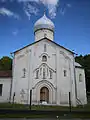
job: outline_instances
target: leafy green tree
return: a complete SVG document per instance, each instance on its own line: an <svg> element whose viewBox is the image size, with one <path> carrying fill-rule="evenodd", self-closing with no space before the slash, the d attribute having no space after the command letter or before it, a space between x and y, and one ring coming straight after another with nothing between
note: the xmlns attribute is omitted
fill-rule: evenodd
<svg viewBox="0 0 90 120"><path fill-rule="evenodd" d="M83 67L84 65L84 60L82 55L78 56L76 56L75 61L82 65Z"/></svg>
<svg viewBox="0 0 90 120"><path fill-rule="evenodd" d="M10 57L6 56L5 56L1 58L0 61L0 70L11 70L12 68L12 59Z"/></svg>

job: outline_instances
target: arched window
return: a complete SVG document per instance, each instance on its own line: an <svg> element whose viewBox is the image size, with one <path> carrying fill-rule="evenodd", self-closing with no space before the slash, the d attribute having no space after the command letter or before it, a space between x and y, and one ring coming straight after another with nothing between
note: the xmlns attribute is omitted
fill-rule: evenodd
<svg viewBox="0 0 90 120"><path fill-rule="evenodd" d="M43 68L43 79L46 79L45 68Z"/></svg>
<svg viewBox="0 0 90 120"><path fill-rule="evenodd" d="M67 71L65 69L64 71L64 77L68 76L67 75Z"/></svg>
<svg viewBox="0 0 90 120"><path fill-rule="evenodd" d="M79 74L79 82L82 82L82 74Z"/></svg>
<svg viewBox="0 0 90 120"><path fill-rule="evenodd" d="M50 79L52 79L52 71L50 69Z"/></svg>
<svg viewBox="0 0 90 120"><path fill-rule="evenodd" d="M47 61L47 56L43 55L45 56L42 56L42 61L45 62Z"/></svg>

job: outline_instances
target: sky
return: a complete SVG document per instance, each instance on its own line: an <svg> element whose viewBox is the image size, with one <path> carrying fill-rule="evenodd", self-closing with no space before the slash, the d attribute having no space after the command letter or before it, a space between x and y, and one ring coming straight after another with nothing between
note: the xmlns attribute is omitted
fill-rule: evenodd
<svg viewBox="0 0 90 120"><path fill-rule="evenodd" d="M10 56L10 53L15 51L35 41L34 36L34 25L37 20L44 15L44 10L46 10L46 14L48 18L49 18L54 22L55 26L55 34L54 41L62 46L63 46L75 52L75 53L79 55L81 54L83 55L90 54L90 0L0 0L0 58L3 56Z"/></svg>

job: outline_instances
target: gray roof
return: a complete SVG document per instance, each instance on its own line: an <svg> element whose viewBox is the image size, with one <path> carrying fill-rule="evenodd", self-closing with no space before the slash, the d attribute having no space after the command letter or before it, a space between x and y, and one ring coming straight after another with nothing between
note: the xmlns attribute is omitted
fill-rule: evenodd
<svg viewBox="0 0 90 120"><path fill-rule="evenodd" d="M79 63L75 62L75 66L82 67Z"/></svg>
<svg viewBox="0 0 90 120"><path fill-rule="evenodd" d="M37 43L44 40L45 39L50 42L51 42L64 49L72 53L72 54L76 54L74 52L64 47L53 41L45 37L46 38L43 38L40 40L34 42L26 46L15 51L10 54L15 53L27 47Z"/></svg>
<svg viewBox="0 0 90 120"><path fill-rule="evenodd" d="M43 14L45 15L38 20L36 22L34 26L34 31L36 31L40 29L44 29L42 28L46 29L44 28L49 29L53 31L54 31L54 27L55 27L53 22L49 19L47 18L45 14Z"/></svg>
<svg viewBox="0 0 90 120"><path fill-rule="evenodd" d="M0 78L11 78L12 76L12 70L8 70L4 71L6 70L2 71L4 70L0 71Z"/></svg>

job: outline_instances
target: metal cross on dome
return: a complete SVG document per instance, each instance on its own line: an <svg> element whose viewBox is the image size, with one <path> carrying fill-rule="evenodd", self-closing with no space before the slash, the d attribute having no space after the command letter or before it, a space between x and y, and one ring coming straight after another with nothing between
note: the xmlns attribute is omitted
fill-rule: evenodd
<svg viewBox="0 0 90 120"><path fill-rule="evenodd" d="M44 15L46 15L46 8L44 8Z"/></svg>

